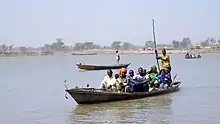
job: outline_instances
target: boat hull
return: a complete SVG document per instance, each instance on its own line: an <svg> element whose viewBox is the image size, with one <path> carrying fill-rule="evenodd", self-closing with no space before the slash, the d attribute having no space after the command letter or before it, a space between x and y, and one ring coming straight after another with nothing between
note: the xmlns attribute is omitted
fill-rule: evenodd
<svg viewBox="0 0 220 124"><path fill-rule="evenodd" d="M200 59L201 57L202 56L198 57L185 57L185 59Z"/></svg>
<svg viewBox="0 0 220 124"><path fill-rule="evenodd" d="M72 55L97 55L97 53L72 53Z"/></svg>
<svg viewBox="0 0 220 124"><path fill-rule="evenodd" d="M131 63L127 64L123 64L108 66L104 66L90 65L76 64L79 69L88 70L101 70L114 69L127 68L130 64Z"/></svg>
<svg viewBox="0 0 220 124"><path fill-rule="evenodd" d="M89 89L89 90L85 88L86 89L74 89L66 90L78 104L93 104L107 102L119 101L124 100L128 100L141 98L155 96L170 93L175 92L179 90L179 85L182 83L180 82L175 82L176 85L172 85L174 86L170 88L165 90L160 90L149 92L143 92L129 93L125 93L109 92L93 90Z"/></svg>

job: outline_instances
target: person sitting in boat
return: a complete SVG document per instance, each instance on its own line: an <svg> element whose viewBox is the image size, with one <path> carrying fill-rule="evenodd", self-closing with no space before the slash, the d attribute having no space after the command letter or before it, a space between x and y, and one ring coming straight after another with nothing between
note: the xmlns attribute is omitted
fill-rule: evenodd
<svg viewBox="0 0 220 124"><path fill-rule="evenodd" d="M148 79L145 73L144 72L143 68L141 66L138 70L138 74L133 77L133 79L136 83L134 87L134 92L148 92L149 90L149 86L147 82L148 82Z"/></svg>
<svg viewBox="0 0 220 124"><path fill-rule="evenodd" d="M145 69L143 69L143 75L147 76L147 70Z"/></svg>
<svg viewBox="0 0 220 124"><path fill-rule="evenodd" d="M117 80L119 78L119 74L115 74L115 79Z"/></svg>
<svg viewBox="0 0 220 124"><path fill-rule="evenodd" d="M148 76L150 80L149 82L150 88L157 87L159 87L158 78L156 78L160 75L159 74L157 70L157 68L154 64L154 66L152 66L150 71L148 72Z"/></svg>
<svg viewBox="0 0 220 124"><path fill-rule="evenodd" d="M130 80L128 81L132 83L132 86L134 82L135 84L135 81L133 79L134 75L134 71L132 70L130 70L127 76L127 79Z"/></svg>
<svg viewBox="0 0 220 124"><path fill-rule="evenodd" d="M192 57L196 57L196 55L194 53Z"/></svg>
<svg viewBox="0 0 220 124"><path fill-rule="evenodd" d="M168 72L170 71L165 69L165 74L168 78L170 83L171 82L172 82L171 74ZM167 85L170 86L170 84Z"/></svg>
<svg viewBox="0 0 220 124"><path fill-rule="evenodd" d="M117 91L124 92L131 92L132 91L130 82L129 82L127 74L127 69L125 68L121 68L119 71L119 78L117 80L117 86L121 86L119 87L117 87Z"/></svg>
<svg viewBox="0 0 220 124"><path fill-rule="evenodd" d="M135 71L131 70L129 72L128 78L133 78L134 74L134 72Z"/></svg>
<svg viewBox="0 0 220 124"><path fill-rule="evenodd" d="M140 75L141 72L142 74L143 75L147 76L147 72L148 73L146 69L143 69L141 66L138 70L138 73L137 71L136 75ZM142 69L143 70L140 69L141 67Z"/></svg>
<svg viewBox="0 0 220 124"><path fill-rule="evenodd" d="M107 77L106 75L101 83L101 87L100 88L107 90L112 90L116 88L114 88L116 81L116 80L114 76L113 77L113 72L111 69L107 70Z"/></svg>
<svg viewBox="0 0 220 124"><path fill-rule="evenodd" d="M198 53L197 57L201 57L200 53L199 55Z"/></svg>
<svg viewBox="0 0 220 124"><path fill-rule="evenodd" d="M170 76L166 75L166 70L165 69L161 69L160 71L160 75L158 76L158 80L160 85L159 88L162 89L167 89L168 87L171 83L169 79L169 77Z"/></svg>
<svg viewBox="0 0 220 124"><path fill-rule="evenodd" d="M133 76L141 75L139 74L143 72L143 68L141 67L139 67L136 74Z"/></svg>
<svg viewBox="0 0 220 124"><path fill-rule="evenodd" d="M87 83L86 88L90 88L89 83L88 85Z"/></svg>
<svg viewBox="0 0 220 124"><path fill-rule="evenodd" d="M189 57L189 53L187 52L185 56L187 59Z"/></svg>
<svg viewBox="0 0 220 124"><path fill-rule="evenodd" d="M133 79L134 75L134 71L132 69L131 71L130 69L129 74L127 77L128 85L127 83L127 88L128 88L130 89L125 91L133 92L133 91L135 85L135 81Z"/></svg>
<svg viewBox="0 0 220 124"><path fill-rule="evenodd" d="M119 74L115 74L115 76L116 82L114 86L115 88L115 92L121 92L123 90L124 86L124 85L125 84L121 83L121 79L118 77L120 77Z"/></svg>

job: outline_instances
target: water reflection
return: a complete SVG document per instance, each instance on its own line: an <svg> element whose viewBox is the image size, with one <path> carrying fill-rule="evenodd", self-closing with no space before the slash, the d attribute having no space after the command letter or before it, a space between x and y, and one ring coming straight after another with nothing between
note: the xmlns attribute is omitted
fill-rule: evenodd
<svg viewBox="0 0 220 124"><path fill-rule="evenodd" d="M172 101L169 94L167 95L166 95L155 97L148 98L144 99L134 100L115 102L99 104L89 105L77 105L75 109L71 112L70 119L70 123L86 123L84 122L104 123L152 123L150 124L157 123L169 123L168 118L169 115L171 115L171 111L170 109Z"/></svg>

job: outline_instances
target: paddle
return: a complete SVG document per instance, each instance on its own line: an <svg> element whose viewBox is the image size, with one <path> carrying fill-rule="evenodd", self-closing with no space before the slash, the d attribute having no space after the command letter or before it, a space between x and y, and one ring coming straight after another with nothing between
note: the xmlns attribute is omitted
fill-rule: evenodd
<svg viewBox="0 0 220 124"><path fill-rule="evenodd" d="M153 23L152 25L153 29L152 27L153 33L154 45L155 49L156 59L158 57L158 55L156 47L156 42L155 29L155 25L154 27L155 23L154 19L152 19ZM157 60L158 71L159 70L160 72L160 68L158 59L155 60Z"/></svg>
<svg viewBox="0 0 220 124"><path fill-rule="evenodd" d="M171 82L170 86L175 85L179 82L177 82L173 81L176 79L177 75L177 74L173 77L172 84Z"/></svg>
<svg viewBox="0 0 220 124"><path fill-rule="evenodd" d="M68 90L67 83L66 85L67 80L64 80L64 85L66 89L67 90ZM65 94L65 98L68 99L67 95L67 91Z"/></svg>
<svg viewBox="0 0 220 124"><path fill-rule="evenodd" d="M177 75L177 73L173 78L172 82L174 82L175 78L176 80Z"/></svg>
<svg viewBox="0 0 220 124"><path fill-rule="evenodd" d="M68 89L67 84L66 85L67 80L64 80L64 85L66 89Z"/></svg>

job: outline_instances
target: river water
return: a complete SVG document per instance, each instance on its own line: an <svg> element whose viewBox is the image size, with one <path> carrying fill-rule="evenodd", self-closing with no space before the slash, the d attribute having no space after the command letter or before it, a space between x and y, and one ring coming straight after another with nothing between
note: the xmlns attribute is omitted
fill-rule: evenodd
<svg viewBox="0 0 220 124"><path fill-rule="evenodd" d="M79 62L89 64L115 64L115 55L81 56L55 56L33 57L22 57L0 58L0 96L1 100L0 105L0 124L64 124L87 123L127 123L166 124L220 124L220 108L219 99L220 83L219 72L220 68L219 64L220 58L220 54L202 54L202 59L185 60L183 55L171 55L172 70L173 74L178 74L176 80L181 80L182 82L180 91L175 93L154 97L136 100L135 100L90 105L79 105L68 95L68 101L64 96L65 92L64 91L63 81L66 80L70 88L75 86L84 87L88 84L92 87L99 87L100 83L106 72L104 71L79 71L75 64ZM156 64L154 55L122 55L121 58L122 59L121 63L131 63L130 68L137 70L137 68L141 66L149 69L151 65Z"/></svg>

